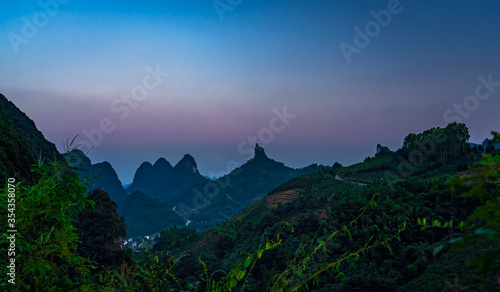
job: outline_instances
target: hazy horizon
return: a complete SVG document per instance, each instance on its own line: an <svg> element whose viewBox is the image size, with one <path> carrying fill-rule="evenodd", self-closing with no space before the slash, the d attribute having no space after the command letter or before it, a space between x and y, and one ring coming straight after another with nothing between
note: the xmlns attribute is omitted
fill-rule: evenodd
<svg viewBox="0 0 500 292"><path fill-rule="evenodd" d="M85 131L98 142L89 156L93 163L107 161L112 164L123 184L130 183L137 168L144 161L154 162L162 156L174 166L187 152L194 157L202 174L226 172L227 163L234 160L240 165L250 158L249 149L255 141L264 147L269 157L292 167L303 167L313 163L331 165L336 161L348 166L374 154L378 142L394 150L400 147L407 133L418 133L433 127L445 127L451 120L459 120L469 127L472 142L481 143L494 130L499 131L500 83L500 40L494 37L500 24L497 14L500 4L495 1L451 1L429 2L403 0L346 2L340 1L288 2L242 1L223 13L209 1L142 1L138 3L111 1L105 3L47 0L5 3L0 15L0 75L0 91L32 119L47 138L62 151L62 143L78 134L78 142L92 144ZM357 52L345 55L344 47ZM98 128L102 135L92 135Z"/></svg>

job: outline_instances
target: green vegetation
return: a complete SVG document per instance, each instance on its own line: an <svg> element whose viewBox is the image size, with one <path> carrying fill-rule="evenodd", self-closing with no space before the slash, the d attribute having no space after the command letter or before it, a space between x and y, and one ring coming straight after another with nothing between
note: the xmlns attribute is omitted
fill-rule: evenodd
<svg viewBox="0 0 500 292"><path fill-rule="evenodd" d="M475 245L479 242L484 242L488 241L494 244L499 242L500 234L500 154L493 155L488 153L484 155L478 166L470 168L471 174L461 178L457 176L453 177L449 183L452 187L462 189L469 185L468 191L462 194L461 197L479 199L483 205L479 206L467 219L454 226L452 220L443 224L439 221L435 220L430 224L426 224L425 219L419 222L423 225L424 230L431 226L436 227L449 228L454 227L460 230L473 230L461 237L450 240L452 251L458 251L462 250L467 246ZM500 248L493 245L488 250L469 259L466 263L467 266L476 266L483 275L494 267L500 260ZM493 133L495 139L492 141L499 141L500 137L498 133ZM436 250L439 252L445 245L439 245Z"/></svg>
<svg viewBox="0 0 500 292"><path fill-rule="evenodd" d="M4 96L5 95L0 94L0 110L8 120L13 130L26 141L29 149L29 153L31 153L32 157L37 160L41 157L44 161L50 161L55 159L58 161L65 163L64 157L58 152L54 144L46 140L43 134L37 129L35 124L31 119ZM22 154L28 154L23 152Z"/></svg>
<svg viewBox="0 0 500 292"><path fill-rule="evenodd" d="M17 184L15 214L15 227L18 231L16 235L15 260L17 275L14 285L7 282L8 276L5 272L0 274L0 285L14 290L51 291L67 291L78 288L86 282L90 274L90 261L79 255L76 251L79 240L73 222L73 216L94 202L86 199L86 187L81 185L78 176L59 163L53 162L47 165L40 163L34 166L33 171L40 176L36 184L32 185ZM10 241L6 237L11 234L4 233L8 230L6 216L2 216L0 227L3 233L0 242L2 256L6 255ZM0 214L8 214L7 206L8 194L5 189L1 194L0 200L2 201ZM3 256L0 261L3 268L7 266L7 257Z"/></svg>
<svg viewBox="0 0 500 292"><path fill-rule="evenodd" d="M299 169L290 168L281 163L267 157L263 148L256 144L254 157L241 166L237 168L230 173L212 182L199 184L180 194L177 200L173 201L177 207L177 211L185 214L184 217L191 221L190 226L199 229L204 229L213 227L236 215L240 212L242 212L269 192L283 183L293 178L322 169L324 166L315 164ZM197 201L197 206L193 205Z"/></svg>
<svg viewBox="0 0 500 292"><path fill-rule="evenodd" d="M148 248L132 253L120 249L125 236L123 220L116 214L117 206L104 191L96 190L87 195L87 186L81 185L76 169L69 168L63 163L36 164L33 168L36 179L33 184L17 184L16 226L18 230L16 252L16 285L8 284L6 272L0 276L2 288L14 290L53 291L377 291L455 291L459 290L490 291L498 289L499 265L499 178L500 155L498 151L483 156L467 146L468 132L463 124L451 124L445 128L434 128L423 133L408 135L402 148L394 152L384 149L362 163L347 167L339 165L304 175L283 183L249 208L211 229L197 232L185 228L171 227L161 233L152 250ZM0 242L1 252L6 253L9 243L5 232ZM1 214L8 214L7 204L1 204ZM3 191L0 198L5 203L8 199L8 192ZM145 211L156 212L151 205L141 206ZM7 230L7 219L0 222L1 230ZM0 265L8 266L2 256ZM454 252L445 252L448 245Z"/></svg>
<svg viewBox="0 0 500 292"><path fill-rule="evenodd" d="M179 216L171 209L157 199L151 199L139 191L134 191L131 195L127 197L125 201L121 202L118 208L118 213L124 218L127 225L127 233L129 238L131 237L135 238L141 236L150 235L171 226L180 225L185 225L183 218Z"/></svg>
<svg viewBox="0 0 500 292"><path fill-rule="evenodd" d="M28 180L30 183L34 177L30 171L31 165L35 162L34 158L30 155L28 147L25 140L18 135L16 131L14 131L6 117L0 109L0 184L0 188L5 188L8 178L14 178L18 181Z"/></svg>
<svg viewBox="0 0 500 292"><path fill-rule="evenodd" d="M237 216L200 235L193 241L186 242L183 253L179 244L171 248L159 249L183 256L175 268L182 275L203 274L204 266L197 264L197 257L201 258L210 273L220 270L226 271L230 269L265 238L280 236L281 244L263 256L248 277L247 285L236 286L245 291L306 291L353 291L392 290L413 291L419 290L434 291L452 290L462 287L489 291L498 287L496 280L499 270L496 265L481 281L479 271L464 266L466 260L496 245L482 241L475 242L472 247L453 254L434 252L442 243L462 237L466 238L469 231L450 228L421 230L417 219L428 217L443 221L453 220L457 222L466 220L481 203L478 199L458 196L473 186L468 184L453 190L446 184L452 176L467 173L467 165L481 161L481 155L470 150L466 143L467 131L462 124L452 124L443 129L436 128L406 139L405 149L394 152L383 151L359 164L348 167L338 165L330 170L326 169L288 181L277 188L243 214ZM283 199L273 208L262 208L264 202L291 190L300 190L300 195L290 200ZM426 150L428 155L424 160L416 162L410 157ZM436 144L434 148L424 148L417 141L428 143L428 138ZM407 162L412 168L410 178L402 167ZM197 242L202 243L203 248L192 248ZM388 171L397 175L387 175ZM432 149L438 154L429 153Z"/></svg>
<svg viewBox="0 0 500 292"><path fill-rule="evenodd" d="M126 235L126 225L123 218L118 216L117 205L109 196L106 192L100 189L94 189L86 198L94 202L94 207L88 207L79 214L75 224L78 236L81 242L78 246L78 254L95 262L96 268L93 273L100 271L103 266L120 266L123 261L131 262L131 254L123 249L123 245Z"/></svg>

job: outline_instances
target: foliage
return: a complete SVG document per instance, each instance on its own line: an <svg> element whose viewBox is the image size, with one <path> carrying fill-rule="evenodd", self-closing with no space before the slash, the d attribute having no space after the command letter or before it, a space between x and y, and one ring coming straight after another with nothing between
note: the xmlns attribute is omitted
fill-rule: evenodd
<svg viewBox="0 0 500 292"><path fill-rule="evenodd" d="M0 109L0 188L4 188L6 186L8 178L13 178L19 182L25 180L30 184L34 178L34 174L30 172L31 165L36 162L30 153L26 141L14 131L6 117Z"/></svg>
<svg viewBox="0 0 500 292"><path fill-rule="evenodd" d="M139 259L131 265L125 261L121 266L114 269L110 268L103 271L90 287L94 290L107 291L180 291L181 287L176 277L171 271L179 259L175 259L174 257L170 257L160 263L159 259L159 255L154 255L147 249L142 259Z"/></svg>
<svg viewBox="0 0 500 292"><path fill-rule="evenodd" d="M447 128L431 128L419 134L414 134L412 133L405 137L403 145L401 149L402 154L409 159L418 160L420 164L425 161L436 162L441 164L445 164L454 159L463 155L469 149L467 142L470 137L467 127L462 123L453 122L447 125Z"/></svg>
<svg viewBox="0 0 500 292"><path fill-rule="evenodd" d="M8 120L13 130L26 141L29 149L27 153L31 153L32 157L35 159L41 158L46 161L56 160L60 162L65 163L63 156L58 151L54 144L46 140L44 136L37 128L35 124L31 119L4 96L5 95L0 94L0 109Z"/></svg>
<svg viewBox="0 0 500 292"><path fill-rule="evenodd" d="M238 263L227 272L221 271L226 275L215 282L212 277L213 273L209 276L206 264L200 259L197 260L202 270L198 281L182 285L175 274L173 272L176 264L182 261L183 257L176 258L172 256L160 260L164 253L152 253L151 250L145 250L143 254L131 265L125 262L119 267L115 269L106 269L90 287L97 290L106 285L105 291L220 291L231 291L238 285L244 287L248 277L244 277L254 266L257 260L262 257L264 252L275 248L281 243L279 236L276 242L271 241L267 241L265 247L257 250L253 253L246 256L245 260Z"/></svg>
<svg viewBox="0 0 500 292"><path fill-rule="evenodd" d="M499 288L493 273L498 273L498 264L480 281L478 273L462 264L467 256L479 257L475 263L484 271L497 261L496 254L489 254L498 247L498 155L487 155L479 166L466 171L464 166L478 160L479 154L470 151L464 140L468 135L467 129L459 124L451 124L443 129L432 129L417 135L409 135L403 148L394 152L383 151L362 163L347 167L337 165L298 177L279 186L261 200L215 228L202 232L173 227L161 233L153 250L137 250L129 261L110 263L106 257L113 253L83 253L89 260L77 253L77 247L98 250L97 245L107 245L97 235L107 228L117 235L123 234L122 222L115 216L116 206L106 199L95 198L95 209L85 209L93 203L85 196L86 186L79 185L78 174L60 164L38 165L34 168L40 178L34 186L19 186L19 200L17 204L20 254L15 258L18 270L17 288L25 290L86 291L292 291L395 291L438 291L468 288L487 291ZM402 157L408 159L418 150L426 155L411 176L383 177L386 171L397 171ZM254 161L248 166L253 170L232 180L231 184L247 186L252 192L260 189L250 183L257 179L266 180L266 175ZM79 213L83 225L95 226L95 235L81 233L81 243L73 226ZM452 241L461 248L457 254L435 252L440 243ZM434 218L433 224L443 228L421 230L417 224L417 218ZM438 144L433 152L423 146L428 138ZM452 190L444 183L459 173L463 179L451 179L456 187ZM91 273L91 261L100 262L102 268ZM2 252L8 244L4 235L1 242ZM91 217L105 215L95 223ZM7 213L5 205L1 205L2 214ZM465 222L456 228L452 222ZM277 162L262 160L271 166ZM8 196L4 192L1 199L6 200Z"/></svg>
<svg viewBox="0 0 500 292"><path fill-rule="evenodd" d="M245 280L241 285L241 290L243 290L248 282L248 278L258 259L260 259L265 251L274 249L281 244L282 241L278 234L276 242L272 241L267 241L264 248L260 248L252 253L247 255L245 259L239 262L227 273L225 277L216 282L213 282L209 279L207 287L209 291L221 292L222 291L230 291L238 285L238 281ZM248 269L251 264L250 270Z"/></svg>
<svg viewBox="0 0 500 292"><path fill-rule="evenodd" d="M364 214L369 207L374 208L376 205L373 197L368 204L360 210L360 214L350 222L342 228L335 231L329 235L311 239L307 242L301 245L295 255L286 268L276 279L270 289L272 291L296 291L305 286L308 290L308 283L312 282L313 287L321 285L319 275L326 272L331 269L337 272L337 276L344 275L340 270L341 263L352 258L357 260L360 255L380 245L382 245L392 252L388 242L395 238L400 241L400 233L406 228L406 221L395 235L390 235L381 233L377 235L378 239L373 240L373 235L366 241L365 245L355 251L349 252L345 252L340 258L333 262L326 262L319 265L314 263L318 258L327 254L327 245L334 240L336 236L342 232L346 232L352 240L353 238L349 230Z"/></svg>
<svg viewBox="0 0 500 292"><path fill-rule="evenodd" d="M428 291L440 291L460 285L490 290L497 284L489 278L480 284L478 275L460 265L463 255L442 256L433 253L434 245L442 241L462 236L462 231L447 227L439 230L418 230L417 218L433 217L439 220L451 217L458 221L466 219L480 202L472 198L457 198L457 191L451 191L445 184L449 177L463 170L462 165L478 160L478 154L470 153L466 147L464 153L449 155L447 164L436 163L431 156L408 178L400 177L380 179L387 169L396 170L400 162L401 149L395 152L387 151L357 165L323 170L296 178L281 185L249 209L200 237L199 242L204 242L205 249L191 249L188 243L184 248L193 252L191 261L179 262L176 268L195 274L215 273L214 277L222 275L219 270L226 271L245 258L241 254L250 253L259 243L258 239L265 233L275 237L278 233L283 242L274 249L263 255L258 264L246 274L248 278L244 291L288 290L341 291L391 290L405 287L411 291L419 290L425 284ZM280 196L293 190L300 190L299 196L289 201L274 203L270 210L259 210L265 203L270 204L272 196ZM195 268L193 264L198 257L206 265ZM442 266L448 267L445 274L432 272ZM451 139L444 142L444 149L453 149ZM456 275L461 275L459 283L455 281ZM382 194L373 198L374 193Z"/></svg>
<svg viewBox="0 0 500 292"><path fill-rule="evenodd" d="M141 236L151 235L164 229L174 225L185 225L183 218L177 215L178 214L165 204L156 199L152 199L139 191L135 191L127 197L125 201L122 201L118 207L118 213L124 218L128 228L127 231L127 236L134 238Z"/></svg>
<svg viewBox="0 0 500 292"><path fill-rule="evenodd" d="M192 240L197 238L197 233L193 230L186 228L177 228L175 225L161 232L159 238L156 239L156 243L153 248L154 251L168 251L192 241Z"/></svg>
<svg viewBox="0 0 500 292"><path fill-rule="evenodd" d="M32 169L39 177L37 183L32 186L17 185L16 207L15 212L16 216L15 226L17 230L16 237L16 268L17 274L16 285L7 287L23 290L42 291L68 291L85 285L90 274L90 264L88 260L78 255L76 250L79 240L73 222L74 215L93 203L85 197L86 188L80 184L78 176L61 162L52 162L45 165L40 162ZM7 192L3 191L1 195L1 214L7 214L7 204L2 203L7 201ZM8 244L7 235L5 232L1 238L2 254L6 254L6 248ZM0 275L2 285L7 284L6 273ZM7 230L6 220L1 220L1 230ZM6 262L2 261L2 266L6 266Z"/></svg>
<svg viewBox="0 0 500 292"><path fill-rule="evenodd" d="M468 176L460 177L456 176L451 179L449 183L454 189L468 189L460 196L466 198L474 198L479 200L483 205L477 207L474 212L468 217L466 221L462 221L454 227L462 230L466 230L470 231L462 237L454 239L450 241L452 251L457 251L462 249L466 246L475 244L482 240L486 240L497 243L500 238L500 155L485 154L477 166L469 168L471 172ZM482 254L470 258L466 263L467 266L476 266L483 275L494 267L500 260L500 248L492 248ZM453 227L453 221L445 222L444 225L436 219L432 224L427 224L425 218L420 222L424 229L431 226L436 227ZM437 247L438 252L445 246L442 244ZM493 133L497 142L499 138L497 133Z"/></svg>
<svg viewBox="0 0 500 292"><path fill-rule="evenodd" d="M93 272L94 274L100 271L103 266L119 266L124 261L131 262L130 254L123 250L123 246L126 236L126 225L123 218L119 217L117 211L117 205L109 196L106 192L100 189L94 189L86 198L94 202L94 206L87 206L84 211L78 215L78 219L75 225L78 236L81 242L78 246L78 253L83 257L88 258L94 261L97 267Z"/></svg>

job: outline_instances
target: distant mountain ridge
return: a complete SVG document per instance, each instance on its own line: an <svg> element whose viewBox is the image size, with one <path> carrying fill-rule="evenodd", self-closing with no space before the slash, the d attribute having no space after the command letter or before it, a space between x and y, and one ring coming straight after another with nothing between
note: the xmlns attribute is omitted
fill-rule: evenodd
<svg viewBox="0 0 500 292"><path fill-rule="evenodd" d="M158 199L163 202L170 202L172 198L200 183L209 181L199 173L195 159L190 154L185 154L181 160L173 167L165 158L159 158L153 165L148 162L143 162L137 170L132 183L125 191L130 194L138 189L142 192L152 198Z"/></svg>
<svg viewBox="0 0 500 292"><path fill-rule="evenodd" d="M460 222L473 213L480 200L466 198L451 199L461 193L452 191L446 184L450 176L470 175L470 170L463 166L480 159L481 154L466 146L467 130L462 133L447 126L447 139L441 142L442 151L449 154L448 149L466 149L462 153L443 163L439 152L424 162L414 166L412 176L386 175L388 171L397 173L403 159L408 160L409 155L421 147L410 138L417 140L424 135L409 134L401 148L393 152L385 148L363 162L346 167L336 166L289 180L270 192L263 198L216 227L199 233L198 237L186 236L184 242L174 245L168 241L178 231L165 230L154 249L168 253L177 258L184 257L184 262L179 262L179 269L189 267L187 259L222 263L223 270L227 270L236 262L242 263L249 258L249 250L261 250L264 240L281 239L281 244L274 250L265 250L258 264L259 272L249 273L248 283L252 283L252 291L266 291L283 275L295 275L302 269L309 275L322 272L324 268L346 255L358 257L358 251L383 238L389 238L389 234L397 234L387 247L359 253L359 260L354 259L340 269L350 277L340 278L338 271L319 277L315 284L311 284L311 291L442 291L442 287L435 284L454 277L456 290L493 291L498 285L497 278L499 267L489 273L489 284L475 271L463 263L473 254L472 249L487 252L493 248L491 241L485 241L468 249L446 254L434 254L436 243L450 242L450 229L436 228L431 232L423 230L418 222L419 218L452 218ZM198 210L199 214L188 217L194 221L207 213L217 213L211 210L215 200L226 194L221 191L219 195L211 199L211 205ZM444 131L439 128L423 132L432 138ZM291 279L299 286L303 279L301 275ZM221 267L217 266L207 273L214 273ZM286 286L282 291L291 291L293 286ZM248 183L253 183L261 177L255 176ZM459 285L456 279L469 281ZM200 267L194 274L201 273L204 267ZM458 144L454 137L461 137ZM232 187L235 180L229 179Z"/></svg>
<svg viewBox="0 0 500 292"><path fill-rule="evenodd" d="M269 158L266 154L264 148L256 144L254 150L254 157L241 166L237 168L230 173L214 181L203 182L184 192L170 201L175 204L177 212L189 220L193 226L201 229L212 227L221 222L233 216L243 210L263 197L270 191L284 182L301 175L320 170L325 166L313 164L307 167L299 169L290 168L282 163Z"/></svg>
<svg viewBox="0 0 500 292"><path fill-rule="evenodd" d="M115 171L109 162L104 161L100 163L92 164L90 159L80 150L76 149L65 155L71 166L78 166L85 170L79 172L82 180L87 176L90 180L89 192L97 189L101 189L107 192L110 198L117 203L119 216L123 217L127 226L127 238L150 235L160 231L171 226L181 226L185 225L184 220L173 211L171 207L160 201L156 198L152 198L148 196L141 191L135 189L129 196L125 191ZM154 182L158 183L164 180L162 176L174 172L174 169L164 158L160 158L153 166L148 162L141 164L138 182L143 183ZM178 172L182 173L187 165L192 166L189 156L179 167Z"/></svg>
<svg viewBox="0 0 500 292"><path fill-rule="evenodd" d="M111 199L116 202L119 203L127 198L127 194L124 189L115 171L109 162L106 161L92 165L91 161L81 150L75 149L65 155L70 166L78 166L86 170L79 172L81 179L88 177L91 179L88 191L91 191L95 189L100 188L108 193ZM72 162L73 159L76 162Z"/></svg>
<svg viewBox="0 0 500 292"><path fill-rule="evenodd" d="M324 166L314 164L304 168L298 169L290 168L281 163L269 158L266 154L264 148L256 143L254 151L254 157L228 174L215 180L211 180L201 175L198 170L196 161L191 155L187 154L173 167L165 158L159 158L153 165L149 162L143 162L136 171L133 181L125 190L129 195L139 190L142 195L136 199L140 201L146 198L160 202L170 209L175 211L179 219L189 226L202 229L213 226L243 210L261 198L274 188L286 181L295 177L322 169ZM215 185L217 189L217 195L210 194ZM126 210L133 205L127 204L131 206L119 208L119 210ZM119 212L127 220L128 216ZM152 205L154 201L145 204ZM145 213L145 217L151 217ZM171 225L177 225L177 222Z"/></svg>

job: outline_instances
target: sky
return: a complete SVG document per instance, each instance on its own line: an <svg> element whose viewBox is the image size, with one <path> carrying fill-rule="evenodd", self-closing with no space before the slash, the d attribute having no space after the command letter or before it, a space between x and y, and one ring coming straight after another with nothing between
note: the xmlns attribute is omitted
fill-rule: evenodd
<svg viewBox="0 0 500 292"><path fill-rule="evenodd" d="M394 150L400 148L407 133L418 133L432 127L443 127L454 121L464 122L468 126L472 142L481 143L493 130L500 131L500 40L498 36L500 1L427 1L423 0L353 1L265 1L257 0L149 1L108 1L42 0L38 1L0 1L3 8L0 12L0 92L13 102L35 122L39 130L63 152L63 142L74 137L84 151L93 148L89 155L93 163L107 161L112 164L123 184L130 183L137 168L144 161L154 162L162 156L174 165L188 152L194 157L202 175L218 176L249 159L255 142L264 147L268 156L293 167L302 167L314 163L331 165L335 162L350 165L374 155L378 142Z"/></svg>

